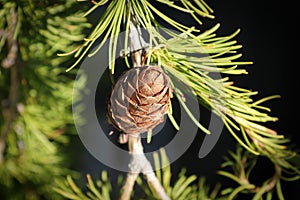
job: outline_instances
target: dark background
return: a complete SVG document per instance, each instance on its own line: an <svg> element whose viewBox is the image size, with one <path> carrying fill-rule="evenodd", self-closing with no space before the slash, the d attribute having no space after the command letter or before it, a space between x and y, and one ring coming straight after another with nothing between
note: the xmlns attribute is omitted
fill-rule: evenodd
<svg viewBox="0 0 300 200"><path fill-rule="evenodd" d="M202 31L218 23L222 23L218 31L218 35L229 35L239 28L242 30L235 39L244 47L239 51L244 54L241 60L249 61L253 61L254 64L240 67L246 68L249 73L248 75L237 76L231 77L237 86L248 88L260 92L254 98L258 99L267 96L277 94L281 95L281 98L272 100L263 104L272 109L270 115L278 117L279 121L267 125L279 133L287 136L300 148L300 139L298 131L299 115L299 108L297 99L300 83L298 76L298 45L299 35L296 30L299 23L298 21L295 2L289 1L283 1L275 0L271 1L247 0L228 0L224 1L210 0L205 1L212 7L216 18L212 20L208 19L203 20L203 25L199 27ZM220 169L220 165L223 161L223 157L229 149L234 150L236 142L228 132L224 130L218 143L208 156L202 159L198 159L198 153L204 133L199 132L199 136L185 154L178 160L172 164L173 177L179 172L181 168L186 167L188 174L196 174L207 177L208 183L213 185L217 182L222 181L225 186L233 183L217 175L216 171ZM76 136L73 141L74 151L76 158L74 157L73 168L82 171L82 174L89 173L99 175L102 168L108 170L113 180L116 176L121 173L107 167L100 163L87 152ZM253 182L259 183L272 175L273 166L270 163L261 161L256 168ZM287 200L293 199L295 192L300 189L300 181L295 182L282 182L283 191ZM189 17L169 9L168 7L163 7L168 15L187 25L195 25L195 22Z"/></svg>
<svg viewBox="0 0 300 200"><path fill-rule="evenodd" d="M276 99L271 101L266 104L271 110L272 115L280 119L276 122L269 125L279 133L287 135L296 144L299 150L300 145L299 122L299 108L297 94L300 88L300 81L298 77L298 50L297 45L299 42L299 33L297 30L297 26L299 18L296 4L292 1L282 1L278 0L272 1L248 1L229 0L225 1L210 1L210 4L215 11L216 18L221 24L221 33L229 33L237 28L241 28L241 32L237 38L243 46L242 52L246 60L250 60L255 63L247 68L250 75L241 77L237 77L235 83L259 91L258 97L262 97L275 94L281 95L281 99ZM295 199L295 192L300 189L300 181L295 182L282 182L283 190L287 200ZM257 171L258 179L269 173L269 165L262 165Z"/></svg>

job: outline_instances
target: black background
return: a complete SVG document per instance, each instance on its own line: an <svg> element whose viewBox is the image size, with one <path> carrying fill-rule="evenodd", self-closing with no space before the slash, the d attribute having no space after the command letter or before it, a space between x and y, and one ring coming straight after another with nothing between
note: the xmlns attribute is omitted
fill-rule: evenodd
<svg viewBox="0 0 300 200"><path fill-rule="evenodd" d="M276 122L269 125L279 133L287 135L296 144L299 150L300 145L299 122L299 107L297 98L300 85L300 81L298 77L298 55L299 51L297 46L299 42L299 33L297 27L299 18L296 4L292 1L282 1L278 0L272 1L248 1L229 0L225 1L209 1L211 6L215 10L216 20L222 24L221 29L221 33L228 33L236 28L240 28L241 32L237 38L243 46L242 52L246 60L250 60L255 63L247 68L250 75L237 78L236 83L255 90L259 91L258 97L262 97L275 94L280 94L282 98L273 100L267 103L271 110L272 115L280 119ZM300 189L300 181L289 183L283 181L283 191L287 200L295 199L295 192ZM268 173L270 165L262 165L257 174L259 179Z"/></svg>
<svg viewBox="0 0 300 200"><path fill-rule="evenodd" d="M228 0L224 1L209 0L205 1L211 6L214 11L215 19L207 19L203 20L203 25L199 27L202 31L218 23L222 24L217 33L219 35L229 35L239 28L241 31L235 39L244 47L239 51L244 54L241 60L252 61L253 65L240 66L246 68L249 74L245 75L231 77L237 86L248 88L260 92L253 98L257 99L271 95L279 94L282 98L272 100L263 104L272 109L270 115L280 118L277 122L268 124L268 125L279 133L291 138L298 148L300 147L300 134L298 130L299 116L298 96L299 86L298 70L299 46L298 46L299 35L297 31L298 21L295 2L289 1L270 0L266 1L252 0ZM207 177L208 184L214 184L221 181L226 185L231 185L232 182L216 175L216 172L219 168L228 149L234 150L236 142L228 132L224 130L221 137L216 146L209 155L202 159L198 159L198 153L204 133L199 132L199 137L181 158L172 164L173 176L176 176L182 167L187 168L187 173ZM115 176L122 173L108 168L97 161L86 151L78 138L74 138L73 145L75 147L73 151L77 155L73 163L73 168L82 171L82 174L89 173L99 176L100 170L105 169L111 173L112 180L114 180ZM272 175L273 166L269 163L262 160L255 169L254 182L259 183ZM300 181L295 182L282 182L283 192L287 200L294 199L294 192L300 189ZM195 22L188 16L175 12L167 7L163 7L168 15L187 25L195 25Z"/></svg>

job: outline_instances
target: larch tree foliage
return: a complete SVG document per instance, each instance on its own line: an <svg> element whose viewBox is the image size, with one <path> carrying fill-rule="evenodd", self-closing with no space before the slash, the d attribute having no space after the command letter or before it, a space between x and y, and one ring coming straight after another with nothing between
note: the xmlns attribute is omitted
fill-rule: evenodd
<svg viewBox="0 0 300 200"><path fill-rule="evenodd" d="M66 74L65 69L61 65L67 61L68 57L58 57L57 53L60 49L71 50L76 47L76 44L84 39L83 30L91 26L82 16L78 4L73 1L1 1L0 8L0 58L1 62L0 73L0 100L1 104L0 125L0 199L32 199L53 198L59 196L51 190L56 178L61 178L74 172L67 169L67 155L61 154L62 149L69 140L68 134L75 133L72 125L73 121L71 110L73 78L71 73Z"/></svg>
<svg viewBox="0 0 300 200"><path fill-rule="evenodd" d="M300 167L295 162L299 157L297 150L292 147L292 142L285 136L265 125L278 119L270 115L270 109L263 103L279 96L270 96L254 101L255 91L237 86L230 78L235 75L247 74L247 70L242 67L253 63L249 61L243 61L239 50L243 47L234 40L239 33L239 29L226 36L218 36L217 31L220 23L206 30L200 29L204 18L214 20L213 10L204 0L146 0L38 1L27 0L13 1L1 1L0 7L0 99L1 103L0 126L0 197L11 199L112 199L192 199L235 199L242 195L246 195L252 199L284 199L281 185L282 181L294 181L300 178ZM76 133L72 114L73 86L77 70L83 61L97 55L108 42L108 56L112 88L106 106L108 122L115 128L113 134L119 134L119 143L128 145L128 153L131 157L127 176L119 178L119 188L113 187L106 171L102 171L100 179L87 174L87 187L81 188L75 181L77 173L70 170L68 156L64 149L70 138L69 134ZM174 179L167 154L163 147L153 154L154 167L145 155L141 135L147 132L147 143L151 143L152 130L167 118L177 131L182 127L177 118L173 116L175 100L202 134L215 134L194 116L193 109L187 102L187 91L205 108L220 118L227 131L237 142L237 150L227 153L218 175L229 178L234 183L232 187L212 186L207 185L204 177L186 174L184 167L180 174ZM260 156L273 163L274 175L258 184L252 183L250 177ZM160 6L166 6L191 16L195 22L193 26L180 23L163 11ZM127 68L117 78L115 73L120 67L114 58L120 56ZM135 186L139 186L143 194L135 193ZM124 39L120 40L119 34L123 34ZM120 42L122 51L118 53Z"/></svg>

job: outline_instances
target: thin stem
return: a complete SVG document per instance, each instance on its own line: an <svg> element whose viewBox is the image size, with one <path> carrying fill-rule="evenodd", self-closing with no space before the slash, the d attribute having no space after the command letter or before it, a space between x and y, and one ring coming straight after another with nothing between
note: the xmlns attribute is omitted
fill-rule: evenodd
<svg viewBox="0 0 300 200"><path fill-rule="evenodd" d="M123 186L121 195L119 200L129 200L137 177L139 173L143 173L147 181L154 190L159 199L166 200L171 199L167 195L163 187L154 172L150 162L149 162L144 153L142 144L140 134L133 135L129 133L128 140L128 144L129 152L131 155L131 160L129 164L129 171L127 175L125 183ZM146 43L142 37L142 36L138 22L135 17L135 13L132 13L129 30L129 44L133 65L134 67L142 65L142 53L143 49L146 45Z"/></svg>
<svg viewBox="0 0 300 200"><path fill-rule="evenodd" d="M263 192L265 193L271 191L275 186L278 180L280 179L282 169L277 165L275 163L274 168L275 166L275 172L273 176L268 182ZM249 180L245 175L245 170L247 162L247 158L244 156L242 159L242 165L239 171L239 177L243 184L246 185L253 185L255 184L251 184ZM249 189L251 193L256 193L260 191L262 187L258 186L254 186L256 187Z"/></svg>
<svg viewBox="0 0 300 200"><path fill-rule="evenodd" d="M6 139L8 135L12 128L13 123L17 116L17 106L19 90L20 83L19 76L19 67L18 58L19 60L18 51L18 45L16 40L14 37L17 25L18 17L17 9L13 8L12 13L11 20L12 25L11 28L8 32L7 43L9 52L6 58L2 62L2 67L10 69L10 82L11 82L10 86L9 95L7 100L8 104L3 110L3 115L5 116L6 120L1 131L0 136L0 164L3 159L3 154L5 149L6 143Z"/></svg>
<svg viewBox="0 0 300 200"><path fill-rule="evenodd" d="M145 176L148 182L154 190L159 198L163 200L168 200L170 199L166 193L164 189L159 181L157 177L153 171L153 170L149 173L144 173ZM151 166L149 162L148 162L150 166Z"/></svg>
<svg viewBox="0 0 300 200"><path fill-rule="evenodd" d="M140 135L129 135L128 141L129 153L132 155L131 160L129 164L129 171L126 178L125 184L123 185L122 192L120 199L121 200L129 200L134 186L134 184L139 173L142 173L146 179L148 183L154 190L159 199L164 200L170 200L170 199L167 195L164 189L154 172L150 162L149 162L144 153Z"/></svg>
<svg viewBox="0 0 300 200"><path fill-rule="evenodd" d="M123 190L121 195L120 200L129 200L130 198L131 193L133 189L136 179L138 175L138 173L133 173L129 172L127 175L125 184L124 185L122 189Z"/></svg>

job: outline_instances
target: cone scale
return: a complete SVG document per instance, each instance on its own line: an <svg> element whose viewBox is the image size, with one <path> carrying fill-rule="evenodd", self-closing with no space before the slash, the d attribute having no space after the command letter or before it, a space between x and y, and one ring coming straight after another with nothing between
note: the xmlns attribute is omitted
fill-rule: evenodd
<svg viewBox="0 0 300 200"><path fill-rule="evenodd" d="M172 92L172 88L169 79L160 66L155 66L150 65L146 66L134 67L122 74L113 87L107 106L109 120L114 126L118 130L123 133L130 134L138 134L150 131L156 126L164 121L164 116L167 112Z"/></svg>

